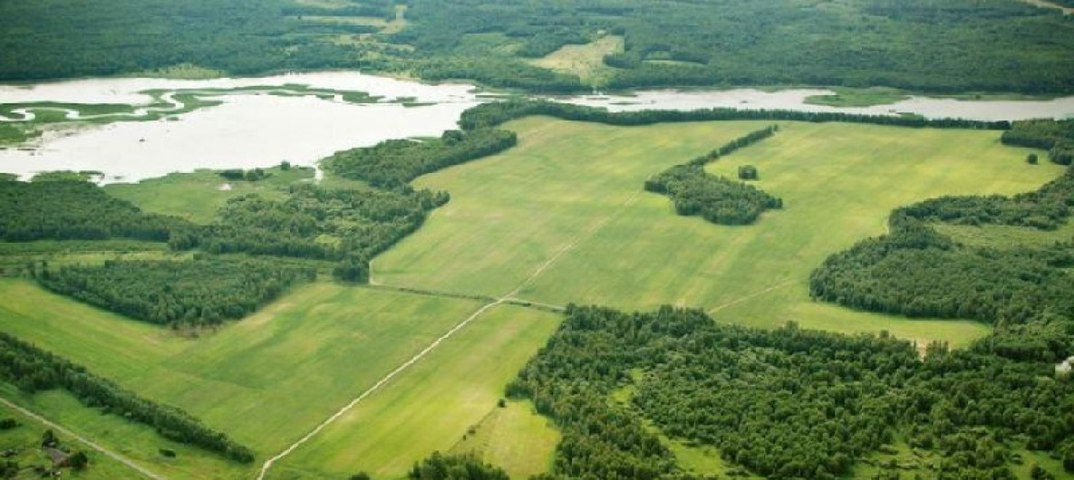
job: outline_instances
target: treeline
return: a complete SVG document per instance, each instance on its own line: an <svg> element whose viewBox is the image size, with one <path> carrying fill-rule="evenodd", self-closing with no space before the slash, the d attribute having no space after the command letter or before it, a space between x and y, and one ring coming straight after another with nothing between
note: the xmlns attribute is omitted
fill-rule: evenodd
<svg viewBox="0 0 1074 480"><path fill-rule="evenodd" d="M236 443L222 433L212 430L181 410L158 404L143 398L105 379L91 373L84 368L0 331L0 378L15 385L21 390L28 393L61 388L71 393L83 404L153 428L162 436L171 440L192 445L217 453L237 462L248 463L254 460L253 453L246 447Z"/></svg>
<svg viewBox="0 0 1074 480"><path fill-rule="evenodd" d="M951 352L942 344L930 345L922 362L913 344L886 336L852 336L801 330L792 324L773 331L719 324L702 312L664 307L655 312L627 314L604 308L569 306L561 327L507 388L508 395L533 399L539 412L552 418L564 433L554 461L554 476L574 478L685 478L652 430L642 427L643 418L671 437L718 448L724 461L746 466L752 473L772 478L835 478L847 475L858 461L904 437L912 447L937 453L935 464L928 466L943 478L1013 478L1014 451L1022 446L1016 438L1026 438L1030 449L1056 452L1074 472L1074 450L1069 439L1074 435L1074 382L1051 380L1052 363L1007 361L980 348ZM634 389L625 405L611 400L609 396L626 388Z"/></svg>
<svg viewBox="0 0 1074 480"><path fill-rule="evenodd" d="M472 160L501 152L518 144L515 132L492 129L482 129L468 132L453 130L446 131L440 138L420 141L402 139L384 141L372 147L355 149L338 152L322 161L325 169L342 177L364 181L375 187L394 189L402 187L418 176Z"/></svg>
<svg viewBox="0 0 1074 480"><path fill-rule="evenodd" d="M703 166L735 151L771 136L778 130L778 126L770 126L750 133L732 141L704 155L695 158L686 164L675 166L656 175L645 182L644 187L646 191L667 195L672 199L677 213L684 216L698 215L712 223L727 225L744 225L752 223L766 210L783 208L782 200L743 182L707 173Z"/></svg>
<svg viewBox="0 0 1074 480"><path fill-rule="evenodd" d="M1054 229L1068 220L1074 199L1074 173L1068 172L1035 192L1009 197L942 197L895 210L889 220L890 234L860 242L848 250L830 256L809 278L812 297L858 309L918 317L962 318L997 324L1020 324L1045 321L1051 316L1074 318L1074 301L1067 293L1074 284L1066 269L1074 266L1074 243L1065 242L1045 247L976 247L961 245L934 230L928 222L970 225L1008 225L1048 230Z"/></svg>
<svg viewBox="0 0 1074 480"><path fill-rule="evenodd" d="M170 231L178 226L186 225L185 221L174 217L146 214L130 203L110 196L97 186L84 181L74 180L56 180L25 182L0 180L0 211L5 212L0 218L0 240L11 242L22 242L46 239L59 240L99 240L115 238L126 238L163 242L168 240Z"/></svg>
<svg viewBox="0 0 1074 480"><path fill-rule="evenodd" d="M1002 134L1001 140L1004 144L1048 150L1049 159L1053 162L1062 165L1070 165L1074 160L1074 119L1056 121L1052 120L1034 120L1014 122L1011 129Z"/></svg>
<svg viewBox="0 0 1074 480"><path fill-rule="evenodd" d="M741 110L729 108L700 109L691 111L653 110L630 112L610 112L604 108L583 106L542 100L510 100L508 101L485 103L464 111L459 122L461 128L468 130L498 126L508 121L529 116L539 115L550 116L566 120L590 122L621 126L649 125L658 123L733 120L770 120L816 122L839 122L914 127L1006 130L1011 127L1008 121L993 122L958 119L927 119L920 117L851 114L836 112L802 112L778 110Z"/></svg>
<svg viewBox="0 0 1074 480"><path fill-rule="evenodd" d="M52 291L133 318L156 324L176 326L200 326L217 324L229 319L240 319L276 298L295 282L315 279L316 271L312 268L299 268L259 259L231 259L202 257L191 261L108 261L100 266L66 266L56 269L45 268L35 274L37 282Z"/></svg>
<svg viewBox="0 0 1074 480"><path fill-rule="evenodd" d="M431 456L415 464L413 468L409 471L406 478L410 480L508 480L508 476L502 469L482 462L473 456L461 455L444 455L439 452L434 452Z"/></svg>

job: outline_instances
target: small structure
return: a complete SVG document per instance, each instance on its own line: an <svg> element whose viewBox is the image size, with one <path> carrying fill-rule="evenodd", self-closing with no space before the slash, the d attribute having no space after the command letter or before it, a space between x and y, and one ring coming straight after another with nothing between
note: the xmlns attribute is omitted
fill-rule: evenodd
<svg viewBox="0 0 1074 480"><path fill-rule="evenodd" d="M1056 374L1058 376L1066 376L1070 375L1072 370L1074 370L1074 355L1063 362L1055 366Z"/></svg>

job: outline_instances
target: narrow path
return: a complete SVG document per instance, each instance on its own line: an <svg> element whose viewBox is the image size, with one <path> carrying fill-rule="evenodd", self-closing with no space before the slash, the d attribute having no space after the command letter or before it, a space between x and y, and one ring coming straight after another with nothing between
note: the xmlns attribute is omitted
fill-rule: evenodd
<svg viewBox="0 0 1074 480"><path fill-rule="evenodd" d="M144 468L125 457L111 451L53 422L4 398L0 398L0 403L53 429L71 437L106 456L123 464L140 473L148 478L156 480L164 480L164 477L154 473Z"/></svg>
<svg viewBox="0 0 1074 480"><path fill-rule="evenodd" d="M707 313L711 315L723 309L757 297L778 289L791 285L797 281L792 279L769 287L764 289L744 296L717 306L707 311Z"/></svg>
<svg viewBox="0 0 1074 480"><path fill-rule="evenodd" d="M1074 14L1074 8L1066 7L1049 1L1043 0L1021 0L1025 3L1028 3L1038 7L1043 8L1057 9L1061 11L1065 15L1070 15Z"/></svg>
<svg viewBox="0 0 1074 480"><path fill-rule="evenodd" d="M311 431L280 453L266 461L262 466L257 479L263 480L269 470L274 464L290 454L299 447L311 439L331 424L344 415L365 399L380 389L395 377L420 360L436 348L443 342L465 327L474 320L490 309L505 302L505 299L499 299L495 301L485 304L471 315L405 362L382 378L376 383L338 411L318 425Z"/></svg>

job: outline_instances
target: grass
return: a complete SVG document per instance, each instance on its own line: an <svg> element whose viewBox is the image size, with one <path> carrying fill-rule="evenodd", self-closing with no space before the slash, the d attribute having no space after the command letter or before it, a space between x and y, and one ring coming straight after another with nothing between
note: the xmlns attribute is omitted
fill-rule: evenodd
<svg viewBox="0 0 1074 480"><path fill-rule="evenodd" d="M376 260L376 279L384 284L501 296L525 281L519 297L552 304L601 304L626 309L650 309L662 304L702 307L724 321L771 328L792 320L805 327L852 333L884 331L922 343L939 338L960 346L987 333L987 326L969 321L917 320L854 311L810 300L807 283L810 272L831 254L886 231L886 218L893 208L943 194L1012 193L1033 190L1062 172L1062 166L1027 166L1023 160L1028 150L1000 146L997 132L915 129L861 125L784 123L777 136L714 163L712 172L734 176L738 165L753 164L760 169L759 187L784 199L786 208L765 214L756 225L741 227L716 226L697 218L676 217L667 197L642 192L642 182L649 176L766 124L755 122L721 122L622 127L576 123L544 118L527 118L506 126L519 132L521 145L503 154L419 178L417 186L450 191L452 202L433 213L422 229Z"/></svg>
<svg viewBox="0 0 1074 480"><path fill-rule="evenodd" d="M45 431L51 429L37 420L4 405L0 405L0 418L12 418L20 425L10 430L0 431L0 451L13 451L13 455L5 458L5 461L13 461L19 464L21 468L26 469L38 466L50 468L52 464L49 458L40 448L41 439ZM96 479L139 478L141 474L118 462L90 448L68 435L54 431L61 448L74 452L79 451L85 452L89 460L87 468L81 472L67 468L63 470L63 476L78 479ZM32 478L24 472L21 478Z"/></svg>
<svg viewBox="0 0 1074 480"><path fill-rule="evenodd" d="M622 51L624 47L624 40L622 36L608 35L590 43L582 45L566 45L542 58L529 62L534 65L560 72L577 75L583 83L596 88L604 86L614 73L614 69L604 64L603 59L606 55Z"/></svg>
<svg viewBox="0 0 1074 480"><path fill-rule="evenodd" d="M806 98L804 103L844 108L849 107L864 107L893 104L911 97L907 94L897 89L882 87L875 87L862 89L842 87L833 87L834 95L814 95Z"/></svg>
<svg viewBox="0 0 1074 480"><path fill-rule="evenodd" d="M151 325L126 319L49 293L24 280L0 279L0 329L51 351L56 352L147 397L185 409L206 423L254 449L259 459L277 453L476 309L478 302L347 287L321 282L300 287L260 312L193 340ZM54 398L37 395L28 400L40 414L81 428L110 448L149 448L145 444L160 440L153 434L130 441L115 433L118 424L133 425ZM552 321L533 324L547 325L548 331L530 328L524 314L519 324L503 325L503 334L483 341L501 341L518 350L504 353L510 359L526 360L555 325ZM232 478L248 476L251 471L225 462L202 467L190 462L210 462L217 457L194 452L179 459L169 472L169 477L202 478L206 476ZM521 364L504 361L499 367L513 375ZM519 344L533 344L533 351L518 349ZM489 380L479 376L472 377L477 385ZM502 387L488 385L482 395ZM466 429L451 434L451 442ZM495 359L482 349L484 359ZM494 350L494 342L481 346Z"/></svg>
<svg viewBox="0 0 1074 480"><path fill-rule="evenodd" d="M478 318L380 391L375 393L285 460L270 478L314 478L341 477L365 470L375 478L401 478L415 461L436 451L447 452L460 440L470 427L477 425L494 411L506 385L546 341L558 324L560 316L512 306L498 306ZM504 425L489 433L498 444L484 450L485 458L508 460L506 467L517 472L540 470L551 463L550 454L558 438L543 418L534 416L528 408L509 413Z"/></svg>
<svg viewBox="0 0 1074 480"><path fill-rule="evenodd" d="M1046 247L1051 246L1058 242L1070 242L1074 237L1074 223L1067 223L1052 231L1045 231L1034 229L1014 226L994 225L971 226L959 225L953 225L942 223L934 224L933 228L959 242L969 246L1007 248L1019 246L1036 247Z"/></svg>
<svg viewBox="0 0 1074 480"><path fill-rule="evenodd" d="M452 454L467 454L476 456L484 462L502 467L512 478L520 479L547 472L551 469L555 448L561 437L557 429L549 425L550 420L535 413L532 401L507 401L504 408L495 408L473 428L473 434L469 433L448 451Z"/></svg>
<svg viewBox="0 0 1074 480"><path fill-rule="evenodd" d="M217 171L201 170L191 173L174 173L163 177L146 180L133 184L112 184L104 187L109 194L131 202L147 212L176 215L197 223L207 223L214 219L217 212L229 199L248 194L255 193L270 199L283 199L287 194L287 187L294 183L314 180L313 168L295 166L285 172L279 167L265 169L269 176L257 182L233 181L222 178Z"/></svg>

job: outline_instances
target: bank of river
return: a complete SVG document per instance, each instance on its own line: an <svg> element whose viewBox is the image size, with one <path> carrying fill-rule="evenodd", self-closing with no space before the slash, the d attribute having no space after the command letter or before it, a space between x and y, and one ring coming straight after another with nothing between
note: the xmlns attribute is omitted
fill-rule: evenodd
<svg viewBox="0 0 1074 480"><path fill-rule="evenodd" d="M48 103L132 106L127 113L86 114L63 107L60 113L72 119L82 117L113 122L81 128L50 130L31 145L0 150L0 171L26 176L50 170L87 170L104 172L104 182L133 181L202 168L248 168L270 166L285 160L297 165L315 166L316 161L338 150L374 144L386 139L437 135L455 126L461 112L490 98L479 95L473 86L460 84L433 85L351 72L319 72L254 78L191 80L120 78L86 79L17 86L0 86L0 105ZM808 97L835 93L824 89L795 89L769 92L751 88L719 91L647 91L628 96L601 95L560 98L555 100L622 111L658 109L688 110L715 107L809 111L833 111L885 115L912 113L932 118L957 117L983 120L1013 120L1029 118L1074 116L1074 97L1035 101L974 101L913 97L891 105L854 108L842 108L806 103ZM32 107L12 110L3 120L24 123L51 110ZM200 94L198 100L220 101L219 105L187 111L181 99ZM371 102L346 101L345 92L363 92L379 100ZM152 114L150 121L111 121Z"/></svg>

